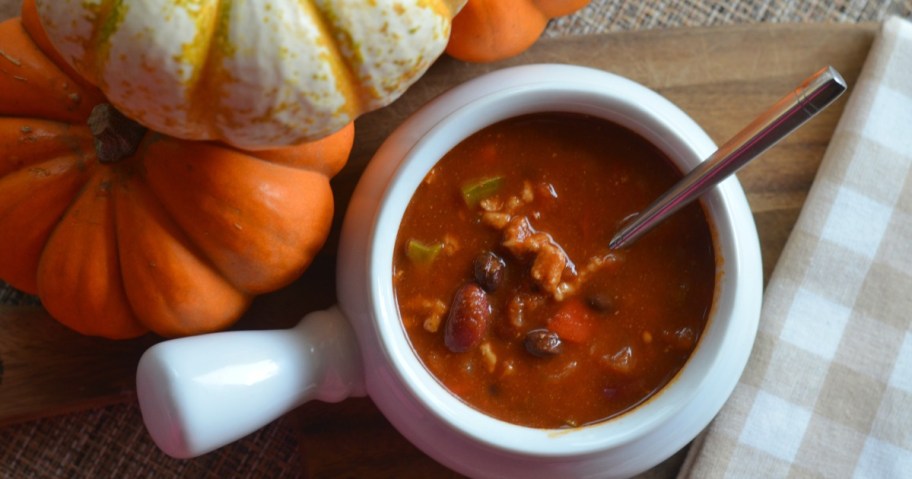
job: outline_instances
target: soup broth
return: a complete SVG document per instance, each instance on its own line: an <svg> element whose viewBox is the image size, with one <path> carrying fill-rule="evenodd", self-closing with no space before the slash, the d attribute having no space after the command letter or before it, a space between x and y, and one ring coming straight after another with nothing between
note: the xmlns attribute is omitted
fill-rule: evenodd
<svg viewBox="0 0 912 479"><path fill-rule="evenodd" d="M696 346L712 307L716 282L716 266L711 227L699 202L685 207L630 246L613 252L606 246L626 218L643 209L682 176L663 152L630 130L599 118L567 113L541 113L514 118L486 127L460 143L434 166L416 190L406 210L397 236L392 275L400 315L415 353L438 381L469 405L489 415L511 423L540 428L572 427L612 418L642 403L674 378Z"/></svg>

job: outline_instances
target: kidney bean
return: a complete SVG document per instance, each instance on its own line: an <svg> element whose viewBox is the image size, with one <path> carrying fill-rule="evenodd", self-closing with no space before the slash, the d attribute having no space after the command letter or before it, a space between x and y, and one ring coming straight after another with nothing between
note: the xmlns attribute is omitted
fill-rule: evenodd
<svg viewBox="0 0 912 479"><path fill-rule="evenodd" d="M489 293L496 291L502 282L506 265L503 259L496 254L490 251L486 251L474 259L474 275L475 279L482 288Z"/></svg>
<svg viewBox="0 0 912 479"><path fill-rule="evenodd" d="M547 329L536 329L528 332L525 337L524 344L526 350L534 356L541 357L552 356L558 354L562 351L562 343L560 337L554 332Z"/></svg>
<svg viewBox="0 0 912 479"><path fill-rule="evenodd" d="M485 291L476 283L467 283L457 290L452 302L445 326L444 339L447 348L454 352L466 352L479 343L484 335L491 320L491 310Z"/></svg>

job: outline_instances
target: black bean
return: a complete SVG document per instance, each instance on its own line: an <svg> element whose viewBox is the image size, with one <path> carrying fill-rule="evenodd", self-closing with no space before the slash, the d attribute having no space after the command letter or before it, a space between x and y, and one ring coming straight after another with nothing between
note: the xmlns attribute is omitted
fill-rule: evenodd
<svg viewBox="0 0 912 479"><path fill-rule="evenodd" d="M524 345L527 351L531 354L538 357L544 357L559 354L562 350L562 343L560 337L554 332L547 329L536 329L528 332L525 338Z"/></svg>
<svg viewBox="0 0 912 479"><path fill-rule="evenodd" d="M478 256L474 261L474 276L477 283L486 291L490 293L496 291L502 282L506 266L504 260L494 253L490 251L486 251Z"/></svg>
<svg viewBox="0 0 912 479"><path fill-rule="evenodd" d="M586 302L590 308L598 312L611 314L617 311L617 300L611 295L604 292L598 292L587 295Z"/></svg>
<svg viewBox="0 0 912 479"><path fill-rule="evenodd" d="M489 396L496 397L501 395L502 393L502 389L500 385L495 383L493 383L488 385L487 389Z"/></svg>

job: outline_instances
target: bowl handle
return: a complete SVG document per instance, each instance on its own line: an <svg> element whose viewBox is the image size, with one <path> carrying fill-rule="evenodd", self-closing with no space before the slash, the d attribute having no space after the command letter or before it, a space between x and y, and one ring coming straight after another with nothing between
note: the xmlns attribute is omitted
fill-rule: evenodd
<svg viewBox="0 0 912 479"><path fill-rule="evenodd" d="M365 396L361 358L354 333L348 321L336 306L326 310L310 313L291 329L267 331L237 331L216 333L165 341L152 347L143 354L137 369L137 394L144 422L155 443L168 455L178 458L190 458L206 453L251 433L312 398L335 403L351 396Z"/></svg>

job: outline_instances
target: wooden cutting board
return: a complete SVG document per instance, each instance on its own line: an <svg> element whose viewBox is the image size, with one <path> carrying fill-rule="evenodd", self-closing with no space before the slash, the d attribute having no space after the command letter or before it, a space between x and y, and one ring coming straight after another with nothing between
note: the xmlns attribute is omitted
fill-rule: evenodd
<svg viewBox="0 0 912 479"><path fill-rule="evenodd" d="M544 39L518 58L492 65L464 64L444 57L394 105L358 119L355 149L346 168L332 181L339 211L330 238L321 254L303 277L288 287L257 299L236 329L288 328L309 311L330 306L335 298L334 269L340 219L363 169L380 143L407 115L449 87L491 70L517 64L552 62L585 65L620 74L657 90L693 117L718 143L725 140L810 74L829 63L842 73L852 87L876 33L876 25L763 25L623 33L560 39ZM134 398L134 369L141 352L160 339L151 336L129 341L115 342L79 336L58 325L39 308L0 306L0 425ZM295 413L308 476L401 477L452 475L405 441L376 410L368 399L355 399L336 404L310 403ZM792 228L845 103L844 99L737 174L748 195L760 236L767 279ZM677 468L679 455L664 468Z"/></svg>

